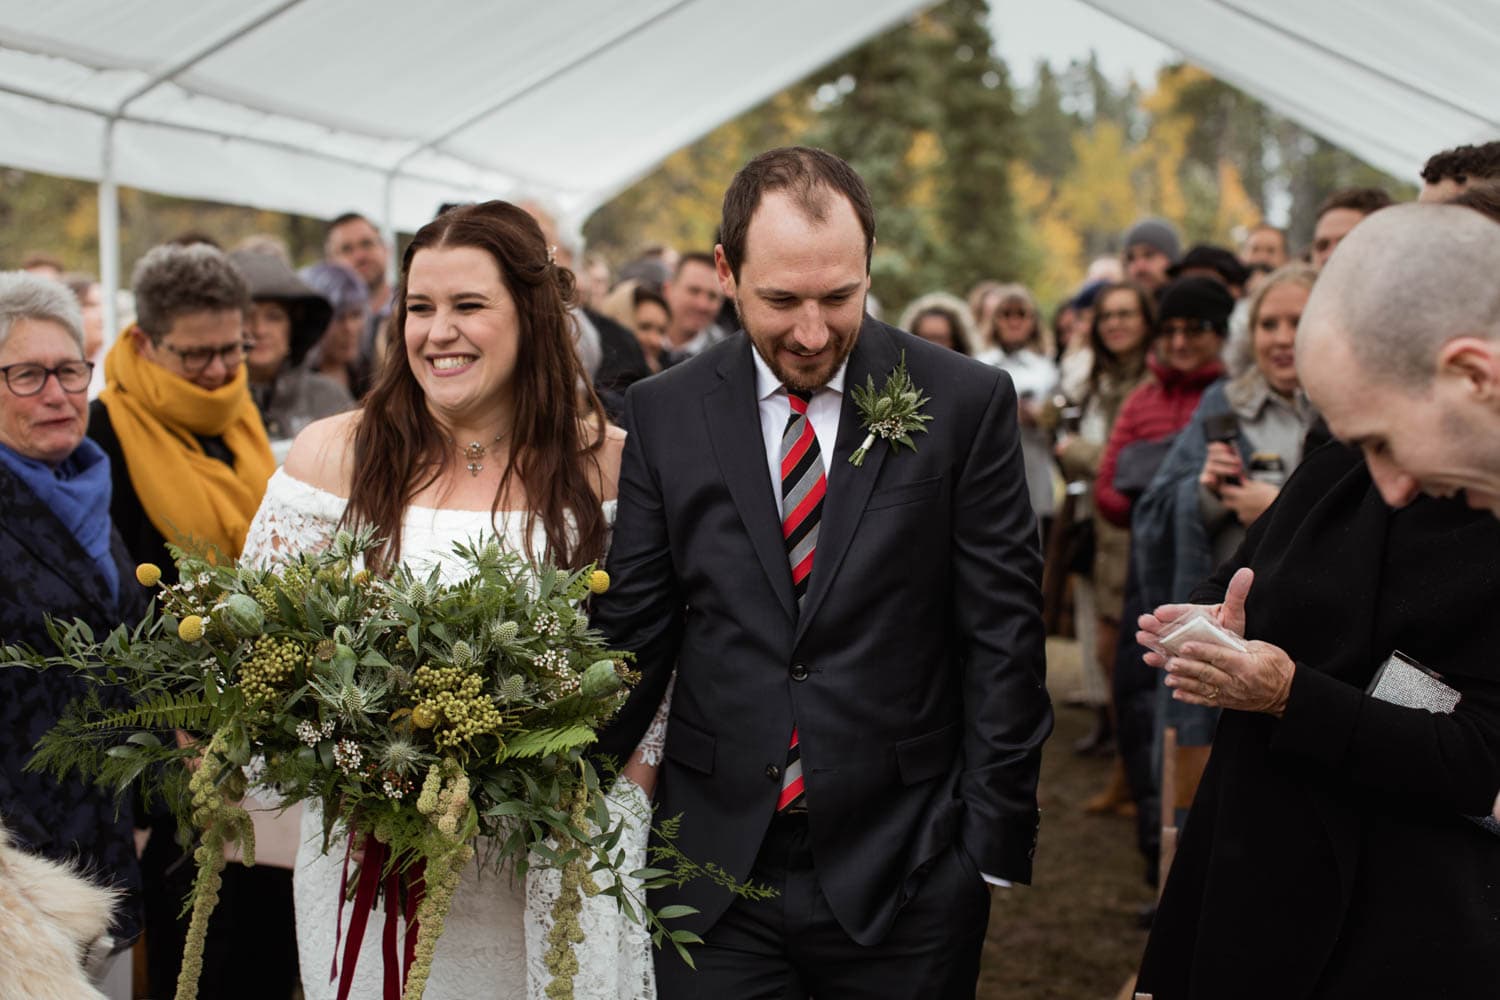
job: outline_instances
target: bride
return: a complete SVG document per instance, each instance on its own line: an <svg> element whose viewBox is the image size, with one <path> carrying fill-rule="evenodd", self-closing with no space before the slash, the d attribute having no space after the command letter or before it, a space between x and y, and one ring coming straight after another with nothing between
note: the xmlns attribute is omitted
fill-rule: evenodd
<svg viewBox="0 0 1500 1000"><path fill-rule="evenodd" d="M541 231L529 215L509 203L495 201L451 210L419 230L404 256L388 356L362 410L312 424L297 438L283 469L274 475L246 542L245 559L258 560L326 544L340 526L372 526L387 544L368 559L376 571L403 561L421 570L456 571L453 544L491 535L531 558L576 568L603 560L614 509L623 432L607 424L591 392L585 395L566 308L574 290L572 273L555 266ZM466 872L438 945L426 994L429 1000L522 996L541 1000L549 980L543 961L550 906L558 891L558 872L537 867L522 881L509 872L481 871L476 860ZM306 804L294 878L298 945L307 1000L334 997L329 976L337 941L346 838L336 831L329 854L322 853L322 820L315 803ZM655 994L648 935L603 895L586 898L574 996L584 1000L650 1000ZM645 823L666 717L662 712L609 795L612 813L626 822L627 871L645 866ZM351 994L362 999L382 996L380 933L365 934Z"/></svg>

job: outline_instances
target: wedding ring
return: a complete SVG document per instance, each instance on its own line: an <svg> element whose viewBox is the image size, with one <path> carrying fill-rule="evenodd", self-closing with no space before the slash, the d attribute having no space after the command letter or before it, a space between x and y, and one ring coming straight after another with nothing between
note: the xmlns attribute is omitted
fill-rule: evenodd
<svg viewBox="0 0 1500 1000"><path fill-rule="evenodd" d="M1211 703L1216 701L1219 694L1219 687L1216 685L1211 685L1205 696L1207 701Z"/></svg>

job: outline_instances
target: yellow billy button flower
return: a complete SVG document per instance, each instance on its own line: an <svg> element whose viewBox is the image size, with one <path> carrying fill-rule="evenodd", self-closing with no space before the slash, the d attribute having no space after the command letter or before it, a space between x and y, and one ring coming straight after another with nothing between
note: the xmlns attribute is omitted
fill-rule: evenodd
<svg viewBox="0 0 1500 1000"><path fill-rule="evenodd" d="M609 589L611 580L608 573L604 570L596 569L588 576L588 587L591 592L595 594L603 594Z"/></svg>
<svg viewBox="0 0 1500 1000"><path fill-rule="evenodd" d="M177 629L180 640L191 643L201 640L205 633L204 621L200 615L189 615L182 618Z"/></svg>
<svg viewBox="0 0 1500 1000"><path fill-rule="evenodd" d="M136 568L135 575L139 584L146 587L153 587L160 581L162 574L161 569L154 563L140 563Z"/></svg>

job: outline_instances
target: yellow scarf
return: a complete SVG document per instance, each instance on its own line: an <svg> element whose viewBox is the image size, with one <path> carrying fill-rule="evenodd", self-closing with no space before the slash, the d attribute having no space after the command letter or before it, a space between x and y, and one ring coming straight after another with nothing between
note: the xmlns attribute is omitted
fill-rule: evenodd
<svg viewBox="0 0 1500 1000"><path fill-rule="evenodd" d="M246 369L242 364L232 381L216 390L208 391L139 355L131 327L121 334L105 359L106 389L100 394L125 457L131 483L151 523L168 541L181 545L207 545L237 559L252 521L275 465L262 421L249 393ZM195 436L221 437L234 458L233 467L207 455Z"/></svg>

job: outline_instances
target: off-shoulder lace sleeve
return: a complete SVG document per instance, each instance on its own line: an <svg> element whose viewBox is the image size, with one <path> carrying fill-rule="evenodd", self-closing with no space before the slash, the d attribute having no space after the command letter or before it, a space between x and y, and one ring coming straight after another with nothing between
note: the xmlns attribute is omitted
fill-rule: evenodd
<svg viewBox="0 0 1500 1000"><path fill-rule="evenodd" d="M265 495L248 531L241 559L246 565L263 566L278 559L288 558L300 552L317 550L327 546L332 539L347 502L344 499L294 478L279 468L269 480Z"/></svg>

